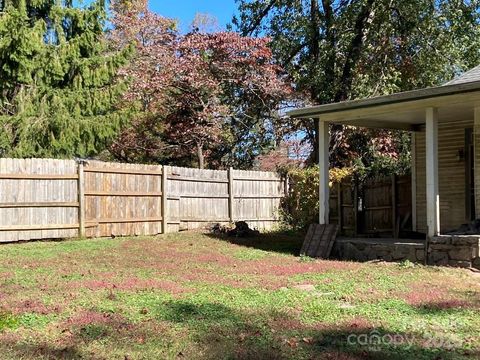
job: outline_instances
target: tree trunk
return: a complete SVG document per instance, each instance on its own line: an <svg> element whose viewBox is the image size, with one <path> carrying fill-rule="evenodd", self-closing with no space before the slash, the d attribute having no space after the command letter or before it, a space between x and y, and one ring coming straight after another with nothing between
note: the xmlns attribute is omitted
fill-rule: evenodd
<svg viewBox="0 0 480 360"><path fill-rule="evenodd" d="M365 39L366 33L368 29L369 21L372 14L372 11L375 0L367 0L363 7L361 9L356 19L354 27L354 36L350 44L347 52L346 59L343 69L339 84L339 88L335 97L335 102L343 101L347 100L351 90L354 75L353 72L360 58Z"/></svg>
<svg viewBox="0 0 480 360"><path fill-rule="evenodd" d="M199 143L197 143L197 153L198 165L199 169L204 169L205 165L205 160L203 150L203 144Z"/></svg>
<svg viewBox="0 0 480 360"><path fill-rule="evenodd" d="M326 98L333 99L335 94L336 84L335 78L336 54L337 51L336 46L336 29L335 24L334 11L332 7L332 0L322 0L323 11L324 13L325 38L327 45L327 59L325 65L325 78L324 85L322 90L326 92Z"/></svg>
<svg viewBox="0 0 480 360"><path fill-rule="evenodd" d="M335 102L344 101L348 100L351 92L354 76L354 70L361 56L361 52L364 45L366 35L368 31L369 23L373 10L375 0L367 0L361 9L357 16L354 27L354 35L347 51L346 58L339 81L339 86L336 92L334 99ZM332 164L335 166L345 166L346 164L341 164L342 151L341 147L343 127L342 125L334 124L330 129L331 136L330 141L330 158L337 160Z"/></svg>

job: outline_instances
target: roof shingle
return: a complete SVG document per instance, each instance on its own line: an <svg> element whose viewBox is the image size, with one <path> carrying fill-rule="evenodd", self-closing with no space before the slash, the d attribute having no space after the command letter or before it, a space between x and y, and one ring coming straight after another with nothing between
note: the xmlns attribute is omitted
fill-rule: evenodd
<svg viewBox="0 0 480 360"><path fill-rule="evenodd" d="M471 82L480 81L480 65L477 66L467 71L461 75L448 82L442 85L451 85L467 83Z"/></svg>

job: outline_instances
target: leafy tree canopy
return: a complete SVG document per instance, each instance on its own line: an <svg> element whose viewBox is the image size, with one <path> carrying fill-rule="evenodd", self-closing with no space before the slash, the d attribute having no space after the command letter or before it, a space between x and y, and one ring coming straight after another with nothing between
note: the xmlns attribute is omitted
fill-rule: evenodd
<svg viewBox="0 0 480 360"><path fill-rule="evenodd" d="M116 105L126 87L125 83L117 80L117 71L126 64L132 49L127 47L120 51L110 49L104 37L106 14L105 3L100 0L94 2L86 9L73 7L71 1L60 2L55 0L5 0L0 7L0 155L21 157L34 156L42 157L51 156L59 157L88 156L97 154L111 142L129 115L123 110L117 110Z"/></svg>
<svg viewBox="0 0 480 360"><path fill-rule="evenodd" d="M115 13L112 40L121 47L126 40L134 42L137 50L135 60L123 73L132 80L125 98L129 102L135 104L139 111L133 125L125 130L111 149L116 157L128 161L157 162L173 162L177 164L216 167L232 165L239 167L250 167L257 155L274 142L278 106L290 95L290 85L285 81L282 71L272 60L272 54L266 39L245 37L232 32L201 33L197 24L189 34L182 35L177 32L173 21L148 11L145 2L140 1L133 6L121 9Z"/></svg>
<svg viewBox="0 0 480 360"><path fill-rule="evenodd" d="M297 91L305 95L306 103L320 104L356 98L386 94L439 84L450 79L458 72L480 64L480 0L420 0L416 1L394 0L385 1L367 0L237 0L240 15L233 20L234 27L244 35L258 35L271 37L271 46L274 56L293 78ZM368 148L359 146L365 144L370 146L369 139L378 133L364 130L354 131L336 126L332 128L331 159L335 166L350 165L353 159L365 154ZM316 150L314 122L303 123L308 139ZM381 133L380 137L385 140L380 148L396 143L391 137L404 138L396 133ZM399 149L390 148L394 153Z"/></svg>

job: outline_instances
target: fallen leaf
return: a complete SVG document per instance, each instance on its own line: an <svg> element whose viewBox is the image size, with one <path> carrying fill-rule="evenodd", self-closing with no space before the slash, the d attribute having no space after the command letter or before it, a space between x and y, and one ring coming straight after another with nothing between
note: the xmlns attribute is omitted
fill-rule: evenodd
<svg viewBox="0 0 480 360"><path fill-rule="evenodd" d="M313 338L311 337L305 337L301 340L304 342L308 344L312 344L313 342Z"/></svg>
<svg viewBox="0 0 480 360"><path fill-rule="evenodd" d="M290 347L295 348L298 346L298 340L296 338L293 338L286 340L286 342Z"/></svg>

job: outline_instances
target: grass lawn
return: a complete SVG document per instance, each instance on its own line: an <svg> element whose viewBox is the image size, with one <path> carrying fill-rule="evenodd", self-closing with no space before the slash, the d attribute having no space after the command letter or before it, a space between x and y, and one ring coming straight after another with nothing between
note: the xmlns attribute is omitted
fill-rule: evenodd
<svg viewBox="0 0 480 360"><path fill-rule="evenodd" d="M289 359L439 359L480 357L480 277L467 270L417 266L411 264L361 263L313 260L296 256L301 244L299 236L271 234L236 243L198 233L180 233L154 237L81 240L58 242L35 242L0 246L0 359L58 358L119 359L192 359L200 358Z"/></svg>

